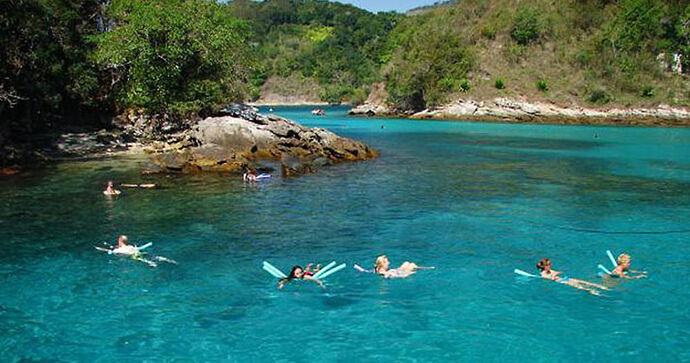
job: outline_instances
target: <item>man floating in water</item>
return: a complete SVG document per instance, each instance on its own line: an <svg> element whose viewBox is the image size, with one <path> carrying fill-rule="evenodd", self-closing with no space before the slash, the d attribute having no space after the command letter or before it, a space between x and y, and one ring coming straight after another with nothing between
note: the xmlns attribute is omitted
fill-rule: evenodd
<svg viewBox="0 0 690 363"><path fill-rule="evenodd" d="M145 252L141 252L152 245L152 242L141 246L136 246L129 244L129 238L125 235L119 235L116 247L108 246L108 248L96 247L96 249L112 254L128 256L135 260L145 263L151 267L156 267L159 265L155 262L166 262L174 264L177 264L177 262L162 256L153 256L152 259L148 259L144 258Z"/></svg>

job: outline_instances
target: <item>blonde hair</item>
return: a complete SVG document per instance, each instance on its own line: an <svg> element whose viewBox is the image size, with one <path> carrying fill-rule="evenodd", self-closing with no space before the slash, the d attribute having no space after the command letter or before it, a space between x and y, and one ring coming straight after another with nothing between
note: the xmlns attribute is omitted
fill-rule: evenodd
<svg viewBox="0 0 690 363"><path fill-rule="evenodd" d="M627 254L620 254L617 259L618 265L621 265L630 263L631 259L631 256Z"/></svg>
<svg viewBox="0 0 690 363"><path fill-rule="evenodd" d="M388 259L386 255L381 255L376 258L374 268L375 272L378 272L381 267L383 266L384 260Z"/></svg>

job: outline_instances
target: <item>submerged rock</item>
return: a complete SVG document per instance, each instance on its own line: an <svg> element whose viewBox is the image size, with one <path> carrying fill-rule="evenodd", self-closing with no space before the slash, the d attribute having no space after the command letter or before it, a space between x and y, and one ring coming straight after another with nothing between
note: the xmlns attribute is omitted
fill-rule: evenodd
<svg viewBox="0 0 690 363"><path fill-rule="evenodd" d="M252 108L242 105L230 105L221 112L226 116L209 117L201 121L189 131L189 138L194 140L194 145L173 151L168 150L153 156L153 160L163 171L184 172L215 171L237 171L260 160L282 160L286 175L291 176L314 171L317 166L348 160L353 161L370 159L379 155L376 151L363 143L339 136L325 129L307 128L294 122L275 116L261 115Z"/></svg>

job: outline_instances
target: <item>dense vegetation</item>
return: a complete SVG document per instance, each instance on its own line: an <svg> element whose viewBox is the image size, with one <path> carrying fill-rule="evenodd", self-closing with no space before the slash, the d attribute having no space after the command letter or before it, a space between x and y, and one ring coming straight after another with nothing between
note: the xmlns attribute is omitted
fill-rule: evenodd
<svg viewBox="0 0 690 363"><path fill-rule="evenodd" d="M129 110L186 115L213 109L231 100L256 99L289 83L289 93L315 92L321 101L362 103L373 82L386 82L389 103L402 110L417 110L464 97L480 99L520 96L571 104L610 105L690 105L690 83L687 76L671 72L680 58L686 73L690 68L690 4L685 0L474 0L452 1L408 15L389 13L372 14L352 6L321 0L236 0L226 3L204 0L0 0L0 131L0 146L8 135L24 135L68 123L98 124L98 115L123 113Z"/></svg>
<svg viewBox="0 0 690 363"><path fill-rule="evenodd" d="M358 103L366 99L368 87L380 77L379 71L385 59L381 56L387 51L388 35L402 15L391 13L372 14L356 7L322 0L268 0L261 2L246 0L235 0L229 5L233 14L248 21L254 33L254 38L262 61L254 79L255 92L253 98L259 97L259 89L269 77L287 79L294 75L314 80L321 88L320 97L321 101ZM265 89L268 93L274 90Z"/></svg>

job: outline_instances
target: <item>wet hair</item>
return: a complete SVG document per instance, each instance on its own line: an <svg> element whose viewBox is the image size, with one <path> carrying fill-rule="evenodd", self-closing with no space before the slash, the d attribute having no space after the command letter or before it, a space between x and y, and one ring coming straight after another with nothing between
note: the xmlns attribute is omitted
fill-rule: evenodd
<svg viewBox="0 0 690 363"><path fill-rule="evenodd" d="M536 266L540 271L544 271L547 265L551 264L551 262L549 258L542 258L541 260L537 262Z"/></svg>
<svg viewBox="0 0 690 363"><path fill-rule="evenodd" d="M631 256L623 253L618 256L617 261L618 265L621 265L626 264L631 262Z"/></svg>
<svg viewBox="0 0 690 363"><path fill-rule="evenodd" d="M288 276L288 279L301 278L296 276L295 275L295 274L298 269L303 271L304 273L304 269L300 266L298 265L294 265L296 266L293 266Z"/></svg>
<svg viewBox="0 0 690 363"><path fill-rule="evenodd" d="M375 272L378 273L380 268L383 264L383 261L389 258L385 255L381 255L377 257L375 261L374 268Z"/></svg>

